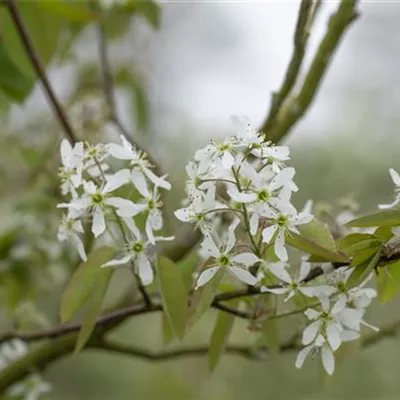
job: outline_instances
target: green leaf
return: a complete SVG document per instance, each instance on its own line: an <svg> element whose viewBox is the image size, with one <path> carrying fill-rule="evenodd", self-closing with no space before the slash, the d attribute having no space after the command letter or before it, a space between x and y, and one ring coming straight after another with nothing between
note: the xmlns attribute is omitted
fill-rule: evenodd
<svg viewBox="0 0 400 400"><path fill-rule="evenodd" d="M289 245L312 255L320 257L327 261L340 262L349 262L346 256L342 254L328 250L314 242L308 239L294 233L289 233L291 234L286 236L286 241Z"/></svg>
<svg viewBox="0 0 400 400"><path fill-rule="evenodd" d="M28 1L23 1L18 4L19 10L22 18L32 40L35 51L44 66L46 66L56 53L62 28L64 22L62 18L49 12L45 12L38 2ZM0 17L1 35L4 45L7 49L10 57L17 66L19 70L31 79L36 81L37 75L27 54L25 49L22 44L19 34L16 30L15 25L8 12L6 7L0 7Z"/></svg>
<svg viewBox="0 0 400 400"><path fill-rule="evenodd" d="M234 324L235 319L236 317L234 315L219 311L217 321L214 327L211 338L210 343L208 356L209 366L210 370L213 371L217 365L224 351ZM234 307L238 305L238 300L236 299L228 302L230 306Z"/></svg>
<svg viewBox="0 0 400 400"><path fill-rule="evenodd" d="M100 15L92 11L85 6L76 2L67 1L59 0L37 0L38 5L48 12L55 14L64 18L68 20L82 22L90 22L95 21L100 19Z"/></svg>
<svg viewBox="0 0 400 400"><path fill-rule="evenodd" d="M279 321L278 319L274 319L268 320L268 319L262 322L262 334L264 338L264 342L270 351L274 352L278 352L280 348L279 325Z"/></svg>
<svg viewBox="0 0 400 400"><path fill-rule="evenodd" d="M400 289L400 260L398 262L386 265L386 266L379 269L376 279L378 295L378 298L381 303L386 303L392 300L398 293Z"/></svg>
<svg viewBox="0 0 400 400"><path fill-rule="evenodd" d="M347 223L346 225L352 227L372 227L391 226L395 226L400 225L400 210L386 210L373 214L355 219Z"/></svg>
<svg viewBox="0 0 400 400"><path fill-rule="evenodd" d="M372 271L377 265L379 261L381 253L379 250L372 258L370 257L355 267L347 282L348 287L354 287L359 283L364 281L368 277Z"/></svg>
<svg viewBox="0 0 400 400"><path fill-rule="evenodd" d="M330 232L326 226L322 222L315 218L307 224L301 225L298 228L301 235L302 236L312 241L318 245L331 251L335 253L337 252L337 248L334 240Z"/></svg>
<svg viewBox="0 0 400 400"><path fill-rule="evenodd" d="M375 230L374 235L376 237L383 243L384 243L390 240L394 235L391 227L380 227Z"/></svg>
<svg viewBox="0 0 400 400"><path fill-rule="evenodd" d="M161 324L162 322L162 336L164 345L166 345L170 343L174 338L174 334L172 330L171 326L168 319L165 314L166 313L162 313Z"/></svg>
<svg viewBox="0 0 400 400"><path fill-rule="evenodd" d="M105 268L97 281L95 290L90 297L87 305L86 310L81 329L80 329L77 340L75 349L75 353L77 353L82 349L89 339L95 327L96 322L97 318L101 312L104 297L107 291L108 286L112 276L113 270L110 268Z"/></svg>
<svg viewBox="0 0 400 400"><path fill-rule="evenodd" d="M166 315L175 334L180 339L184 338L186 323L188 315L188 304L187 293L179 265L175 263L163 256L158 258L157 267L157 273L159 285L162 297L163 304Z"/></svg>
<svg viewBox="0 0 400 400"><path fill-rule="evenodd" d="M107 274L106 269L101 268L101 265L112 259L114 253L114 249L110 247L105 246L96 249L88 256L88 260L79 266L72 276L61 298L60 313L61 321L65 322L70 320L81 310L83 306L92 294L97 288L98 283L103 279L102 275Z"/></svg>
<svg viewBox="0 0 400 400"><path fill-rule="evenodd" d="M188 329L192 328L196 322L198 322L205 313L210 307L212 303L213 299L216 294L223 275L223 270L219 269L213 279L205 285L196 290L192 298L189 310Z"/></svg>
<svg viewBox="0 0 400 400"><path fill-rule="evenodd" d="M342 238L338 241L338 246L339 250L348 253L349 249L350 248L356 244L366 241L374 240L378 239L373 235L369 234L356 233L352 233Z"/></svg>
<svg viewBox="0 0 400 400"><path fill-rule="evenodd" d="M380 243L378 246L375 246L370 248L364 249L353 256L351 264L351 266L355 267L359 265L372 258L375 254L381 250L382 246Z"/></svg>
<svg viewBox="0 0 400 400"><path fill-rule="evenodd" d="M0 66L1 70L0 77L0 87L9 98L18 102L22 102L29 93L33 87L34 81L26 76L23 72L20 71L18 67L10 57L4 45L3 41L0 40Z"/></svg>

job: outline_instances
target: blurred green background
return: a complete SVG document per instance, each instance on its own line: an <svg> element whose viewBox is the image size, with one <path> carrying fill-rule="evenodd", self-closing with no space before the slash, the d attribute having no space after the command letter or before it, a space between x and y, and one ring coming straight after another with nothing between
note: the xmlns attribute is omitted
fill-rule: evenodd
<svg viewBox="0 0 400 400"><path fill-rule="evenodd" d="M157 157L177 189L166 200L170 216L183 194L184 167L198 146L204 145L210 137L220 137L233 131L228 121L231 114L249 115L256 126L261 123L268 109L271 91L279 87L291 50L292 36L299 2L182 2L161 3L159 29L153 30L143 18L129 19L110 46L113 68L117 70L128 68L134 78L131 85L118 89L118 108L124 121L135 134L135 138ZM316 101L305 118L298 124L287 139L292 151L292 163L297 169L296 182L301 189L294 199L298 207L310 198L335 205L339 199L350 195L360 203L361 212L374 211L378 203L391 201L392 185L388 172L389 167L399 168L399 147L400 61L398 48L400 3L377 2L360 2L361 17L349 30L322 85ZM206 357L196 357L156 363L89 350L61 361L49 368L44 375L55 387L47 398L57 400L83 399L110 400L206 399L210 400L271 398L278 399L359 399L394 400L400 397L400 342L398 337L389 337L366 349L348 348L331 379L324 377L317 361L308 360L300 372L294 368L295 352L261 361L248 361L227 354L212 375L208 370ZM13 211L15 202L29 202L25 210L49 212L46 196L51 196L49 183L57 180L54 170L58 156L55 151L60 139L58 128L38 86L24 104L8 109L0 129L1 221L2 232L15 225L31 230L30 240L38 241L30 222ZM49 75L60 97L70 105L87 93L96 97L91 80L91 68L96 67L96 38L92 28L82 31L65 60L48 64ZM154 349L163 348L160 315L138 317L125 324L115 335L123 341ZM399 300L385 306L373 304L367 320L377 326L399 319ZM183 343L206 343L210 336L216 313L211 310ZM65 281L65 272L59 269L48 274L58 276L58 284L40 304L40 311L47 311L50 319L54 318L58 293ZM322 8L311 40L309 61L325 29L328 17L337 4L330 1ZM237 321L231 341L235 343L252 343L256 338L243 321ZM115 131L107 125L100 135L96 126L91 130L92 140L115 140ZM2 260L2 296L8 296L10 281ZM123 273L115 278L113 294L120 292L124 279ZM1 316L6 328L13 312L11 308ZM36 268L32 255L29 267ZM35 221L48 221L39 215ZM51 156L43 163L44 153ZM170 222L170 229L179 225Z"/></svg>

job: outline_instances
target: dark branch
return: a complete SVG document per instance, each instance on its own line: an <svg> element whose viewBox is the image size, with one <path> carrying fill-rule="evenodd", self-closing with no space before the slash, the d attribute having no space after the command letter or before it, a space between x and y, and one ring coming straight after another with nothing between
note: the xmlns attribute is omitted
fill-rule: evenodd
<svg viewBox="0 0 400 400"><path fill-rule="evenodd" d="M58 100L46 75L46 73L33 44L28 31L25 25L16 3L16 0L5 0L7 6L26 53L31 62L33 67L41 82L45 93L63 129L65 134L72 143L77 141L75 134L61 105Z"/></svg>

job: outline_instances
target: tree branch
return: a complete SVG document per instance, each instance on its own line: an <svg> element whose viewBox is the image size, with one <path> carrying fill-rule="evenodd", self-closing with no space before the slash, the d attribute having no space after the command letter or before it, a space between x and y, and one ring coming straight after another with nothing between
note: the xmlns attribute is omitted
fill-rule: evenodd
<svg viewBox="0 0 400 400"><path fill-rule="evenodd" d="M298 95L286 100L286 104L280 108L279 113L275 119L275 125L265 132L268 139L272 140L277 143L281 140L298 121L302 118L309 108L318 91L324 76L346 30L358 15L356 10L357 0L342 0L335 14L330 17L326 34L321 42Z"/></svg>
<svg viewBox="0 0 400 400"><path fill-rule="evenodd" d="M65 113L54 92L48 79L44 68L40 60L18 8L16 0L5 0L7 6L20 38L27 55L30 60L35 71L42 84L45 95L46 94L47 98L57 117L59 122L63 129L65 134L72 144L77 141L77 139Z"/></svg>
<svg viewBox="0 0 400 400"><path fill-rule="evenodd" d="M97 23L98 49L101 73L102 74L102 78L104 94L108 104L110 115L110 119L115 125L123 136L136 148L146 154L148 159L154 166L158 174L161 175L161 168L153 157L146 150L133 140L132 136L122 123L118 115L115 98L114 78L113 77L111 66L108 54L107 40L102 22Z"/></svg>
<svg viewBox="0 0 400 400"><path fill-rule="evenodd" d="M263 132L268 132L274 125L277 117L283 104L287 97L291 92L297 80L301 67L304 58L309 32L308 33L310 19L313 14L313 0L302 0L300 7L299 13L294 35L294 49L283 81L279 91L272 94L272 102L268 117L266 119L261 130Z"/></svg>

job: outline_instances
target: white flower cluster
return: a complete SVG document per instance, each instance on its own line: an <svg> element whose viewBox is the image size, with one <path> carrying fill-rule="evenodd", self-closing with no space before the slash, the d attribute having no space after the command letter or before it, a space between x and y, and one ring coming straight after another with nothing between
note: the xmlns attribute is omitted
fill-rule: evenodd
<svg viewBox="0 0 400 400"><path fill-rule="evenodd" d="M197 282L197 288L208 282L221 267L246 283L254 286L256 279L247 271L248 267L260 261L261 255L260 246L273 243L276 256L284 262L288 259L285 243L286 234L292 232L298 233L297 226L311 221L312 215L306 212L298 212L291 203L291 193L298 190L293 180L295 169L287 166L286 162L290 159L288 146L275 146L264 142L260 134L252 128L247 118L239 119L235 117L234 121L238 129L236 136L227 137L223 142L213 142L195 153L194 161L190 162L186 169L188 176L186 187L187 196L184 207L174 213L182 222L193 222L205 237L202 247L215 261L212 267L202 272ZM240 222L251 239L253 253L238 254L233 251L236 239L234 232ZM236 216L228 231L227 238L216 236L216 216L229 212Z"/></svg>
<svg viewBox="0 0 400 400"><path fill-rule="evenodd" d="M365 325L371 328L376 329L363 320L366 308L376 296L376 290L365 287L372 275L358 286L349 289L347 283L353 269L345 267L339 268L330 274L326 275L326 284L317 285L308 283L306 278L311 270L311 266L307 261L303 261L300 268L300 272L298 278L293 278L289 272L287 263L276 263L265 265L258 279L262 282L268 271L281 281L281 287L269 288L262 286L261 291L273 293L279 295L286 295L285 302L298 293L308 298L314 298L316 302L315 307L306 309L304 313L308 320L312 321L305 329L303 333L302 342L306 347L299 352L296 362L296 367L300 368L308 355L320 352L323 366L328 374L333 374L335 362L333 354L343 342L359 339L361 325Z"/></svg>
<svg viewBox="0 0 400 400"><path fill-rule="evenodd" d="M43 380L40 375L36 373L32 373L21 381L14 384L15 385L10 386L5 394L11 398L15 398L23 400L36 400L40 399L42 395L51 391L51 385ZM0 346L0 371L5 368L11 363L26 355L28 349L26 343L18 339L13 339L10 341L5 343Z"/></svg>
<svg viewBox="0 0 400 400"><path fill-rule="evenodd" d="M57 204L59 208L68 209L63 217L58 234L58 240L63 241L69 241L75 245L82 260L87 260L86 252L81 237L84 232L83 221L89 217L91 221L91 231L96 238L105 232L109 223L118 222L123 223L131 233L131 239L125 234L126 242L123 247L124 257L109 262L103 266L117 266L129 263L134 264L137 272L145 284L149 284L153 279L152 269L147 256L147 248L158 241L173 239L156 236L154 232L160 230L163 225L160 196L158 192L160 188L168 190L172 187L163 177L158 177L151 170L152 166L147 159L145 154L133 147L125 138L121 136L122 145L111 143L104 145L100 144L93 146L79 142L72 147L66 139L61 142L61 156L62 166L59 173L62 183L61 188L63 195L70 195L70 202ZM135 202L114 194L118 189L128 184L133 186L137 191L139 199ZM125 161L129 166L114 173L109 173L111 168L107 163L109 157ZM141 234L134 221L134 217L143 213L147 215L145 227L146 238Z"/></svg>

